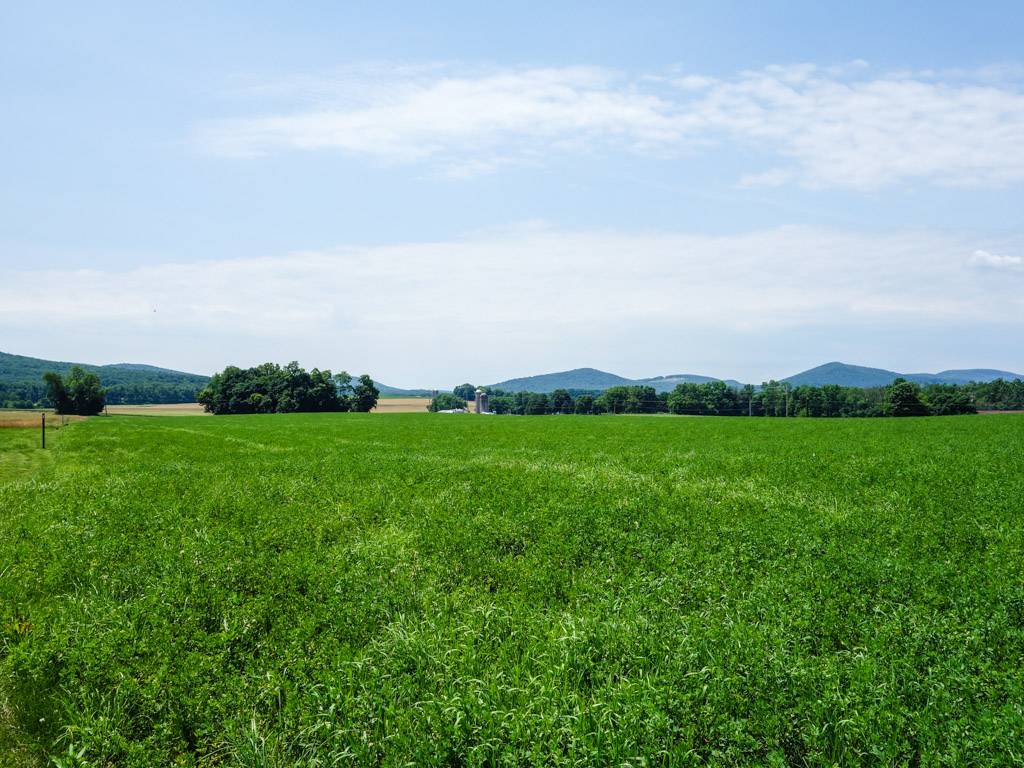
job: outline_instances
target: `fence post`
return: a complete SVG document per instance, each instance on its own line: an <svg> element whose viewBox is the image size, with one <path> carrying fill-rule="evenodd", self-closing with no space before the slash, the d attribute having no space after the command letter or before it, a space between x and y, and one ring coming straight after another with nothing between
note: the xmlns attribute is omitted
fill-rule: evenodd
<svg viewBox="0 0 1024 768"><path fill-rule="evenodd" d="M46 424L45 411L41 415L41 445L42 449L46 449Z"/></svg>

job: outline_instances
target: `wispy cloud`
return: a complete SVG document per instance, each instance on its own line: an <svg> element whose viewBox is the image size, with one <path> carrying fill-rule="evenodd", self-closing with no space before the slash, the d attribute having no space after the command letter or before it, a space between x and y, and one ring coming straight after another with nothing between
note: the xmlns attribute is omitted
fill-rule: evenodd
<svg viewBox="0 0 1024 768"><path fill-rule="evenodd" d="M1018 256L994 254L984 250L975 250L969 260L969 263L974 266L985 268L1004 270L1015 269L1024 269L1024 257Z"/></svg>
<svg viewBox="0 0 1024 768"><path fill-rule="evenodd" d="M996 282L965 264L966 239L914 233L881 236L792 227L728 236L559 230L533 225L458 240L294 253L277 257L162 264L125 271L8 272L0 288L0 331L43 329L48 335L80 339L84 349L96 339L126 333L135 338L173 338L219 350L216 358L275 342L296 355L307 349L362 349L367 358L386 349L390 359L505 359L523 350L580 348L627 332L672 349L694 332L708 332L718 340L757 331L841 327L847 334L883 323L915 323L930 329L944 323L965 326L975 323L1020 324L1024 314L1024 285L1017 274ZM52 302L52 285L75 286ZM989 254L986 260L1001 265L1016 262Z"/></svg>
<svg viewBox="0 0 1024 768"><path fill-rule="evenodd" d="M946 185L1002 185L1024 181L1024 92L1017 69L1005 67L963 72L875 73L863 61L840 66L774 66L721 79L694 73L649 73L635 78L607 69L576 67L469 72L438 68L374 68L372 75L294 81L293 92L301 106L248 117L204 122L197 127L196 139L209 152L243 157L288 150L338 150L391 162L426 164L461 175L483 172L514 162L537 162L553 153L618 151L667 156L738 147L765 158L764 167L752 168L740 181L743 185L799 183L806 186L869 189L892 183L920 181ZM289 89L279 84L266 87L277 102Z"/></svg>
<svg viewBox="0 0 1024 768"><path fill-rule="evenodd" d="M471 77L426 75L414 70L389 83L376 74L362 92L348 77L338 97L362 105L339 107L326 100L320 108L292 113L207 123L199 130L200 141L212 151L246 156L285 149L338 149L399 162L418 161L431 158L465 167L481 155L523 158L547 145L565 149L588 147L599 141L662 144L679 137L670 117L671 103L632 89L615 74L595 68L575 68L518 70Z"/></svg>

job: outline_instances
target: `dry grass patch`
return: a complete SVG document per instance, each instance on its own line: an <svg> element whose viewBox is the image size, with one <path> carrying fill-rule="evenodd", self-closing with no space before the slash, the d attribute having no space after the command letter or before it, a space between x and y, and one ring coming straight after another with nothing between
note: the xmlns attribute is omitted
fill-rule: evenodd
<svg viewBox="0 0 1024 768"><path fill-rule="evenodd" d="M47 429L57 428L74 421L80 421L86 418L82 416L58 415L51 409L42 410L22 409L0 409L0 428L32 428L40 426L41 414L46 413Z"/></svg>

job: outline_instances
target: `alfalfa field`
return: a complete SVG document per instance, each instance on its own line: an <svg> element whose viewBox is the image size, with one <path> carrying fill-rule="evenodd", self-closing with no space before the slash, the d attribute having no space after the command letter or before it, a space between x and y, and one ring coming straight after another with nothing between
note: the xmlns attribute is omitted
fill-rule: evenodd
<svg viewBox="0 0 1024 768"><path fill-rule="evenodd" d="M1024 758L1024 417L1018 415L881 420L631 417L479 417L421 414L100 417L64 426L40 460L30 431L0 430L0 608L0 766L656 765L1013 765Z"/></svg>

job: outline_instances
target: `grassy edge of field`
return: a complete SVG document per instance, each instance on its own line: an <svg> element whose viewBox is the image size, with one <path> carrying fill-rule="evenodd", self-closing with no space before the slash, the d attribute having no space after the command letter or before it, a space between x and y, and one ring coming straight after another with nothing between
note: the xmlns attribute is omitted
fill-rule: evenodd
<svg viewBox="0 0 1024 768"><path fill-rule="evenodd" d="M15 482L29 479L53 461L53 455L50 451L55 448L59 440L58 434L60 428L47 428L47 449L42 449L40 442L40 429L36 427L31 428L17 427L6 427L0 430L0 483Z"/></svg>

